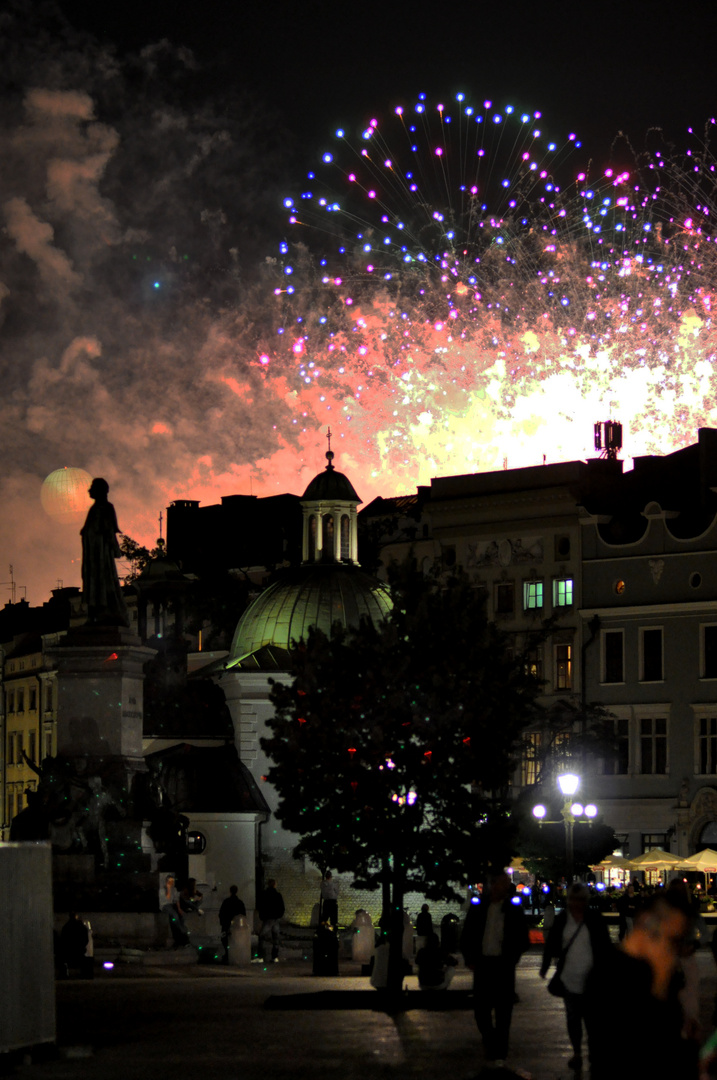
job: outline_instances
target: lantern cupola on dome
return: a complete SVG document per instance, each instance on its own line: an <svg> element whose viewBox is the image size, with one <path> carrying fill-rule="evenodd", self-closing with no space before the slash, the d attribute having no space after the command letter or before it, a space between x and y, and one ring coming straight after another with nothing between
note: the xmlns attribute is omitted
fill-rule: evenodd
<svg viewBox="0 0 717 1080"><path fill-rule="evenodd" d="M331 433L329 428L328 435L329 448L326 453L327 465L309 484L302 497L303 527L302 557L304 563L335 562L358 564L357 519L357 508L361 500L347 477L336 470L333 461L335 455L330 448Z"/></svg>

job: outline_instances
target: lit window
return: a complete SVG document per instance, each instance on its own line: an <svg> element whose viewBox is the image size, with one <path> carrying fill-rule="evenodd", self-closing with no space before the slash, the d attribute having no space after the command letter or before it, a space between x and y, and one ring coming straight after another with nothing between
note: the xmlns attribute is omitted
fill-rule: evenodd
<svg viewBox="0 0 717 1080"><path fill-rule="evenodd" d="M554 685L556 690L568 690L572 689L572 644L559 644L554 646Z"/></svg>
<svg viewBox="0 0 717 1080"><path fill-rule="evenodd" d="M541 609L543 606L543 581L525 581L523 584L523 605L525 610L530 610Z"/></svg>
<svg viewBox="0 0 717 1080"><path fill-rule="evenodd" d="M520 782L523 787L538 783L541 740L541 732L530 732L523 735L522 751L520 765Z"/></svg>
<svg viewBox="0 0 717 1080"><path fill-rule="evenodd" d="M539 646L526 652L525 669L526 674L530 675L539 681L543 681L543 646Z"/></svg>
<svg viewBox="0 0 717 1080"><path fill-rule="evenodd" d="M573 605L573 588L574 582L572 578L562 578L553 580L553 607L566 607Z"/></svg>

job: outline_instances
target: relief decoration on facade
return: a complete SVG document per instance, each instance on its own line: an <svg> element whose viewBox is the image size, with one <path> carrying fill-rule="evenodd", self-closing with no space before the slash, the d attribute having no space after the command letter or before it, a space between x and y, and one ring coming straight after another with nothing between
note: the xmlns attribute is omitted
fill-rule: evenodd
<svg viewBox="0 0 717 1080"><path fill-rule="evenodd" d="M508 539L479 542L467 545L466 569L488 566L506 567L510 565L523 564L535 564L543 562L543 539L528 538L525 542L522 538Z"/></svg>
<svg viewBox="0 0 717 1080"><path fill-rule="evenodd" d="M661 578L665 564L664 559L649 559L648 563L654 585L657 585Z"/></svg>

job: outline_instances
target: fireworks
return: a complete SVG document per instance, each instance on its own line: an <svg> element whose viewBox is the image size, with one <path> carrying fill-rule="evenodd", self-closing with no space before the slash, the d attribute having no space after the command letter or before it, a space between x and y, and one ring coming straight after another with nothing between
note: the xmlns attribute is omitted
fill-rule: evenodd
<svg viewBox="0 0 717 1080"><path fill-rule="evenodd" d="M717 275L711 229L715 203L715 170L707 144L697 142L679 155L660 145L638 156L621 147L619 161L597 170L574 132L554 142L541 115L483 102L478 107L461 94L451 101L429 102L423 94L354 130L336 130L301 187L284 199L287 233L274 264L275 334L263 342L256 361L267 381L277 380L294 412L292 424L308 434L328 423L342 439L342 461L375 493L411 488L435 475L532 464L589 455L593 420L614 416L625 423L627 454L663 452L693 440L698 426L715 423L712 366L716 345L710 312Z"/></svg>

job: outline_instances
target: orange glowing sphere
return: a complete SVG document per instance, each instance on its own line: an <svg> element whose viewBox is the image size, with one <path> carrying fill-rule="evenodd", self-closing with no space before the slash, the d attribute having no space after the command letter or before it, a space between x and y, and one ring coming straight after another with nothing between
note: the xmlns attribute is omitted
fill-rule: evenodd
<svg viewBox="0 0 717 1080"><path fill-rule="evenodd" d="M40 498L44 510L54 521L64 524L74 524L82 521L92 503L88 493L92 478L84 469L65 467L56 470L47 476L41 487Z"/></svg>

